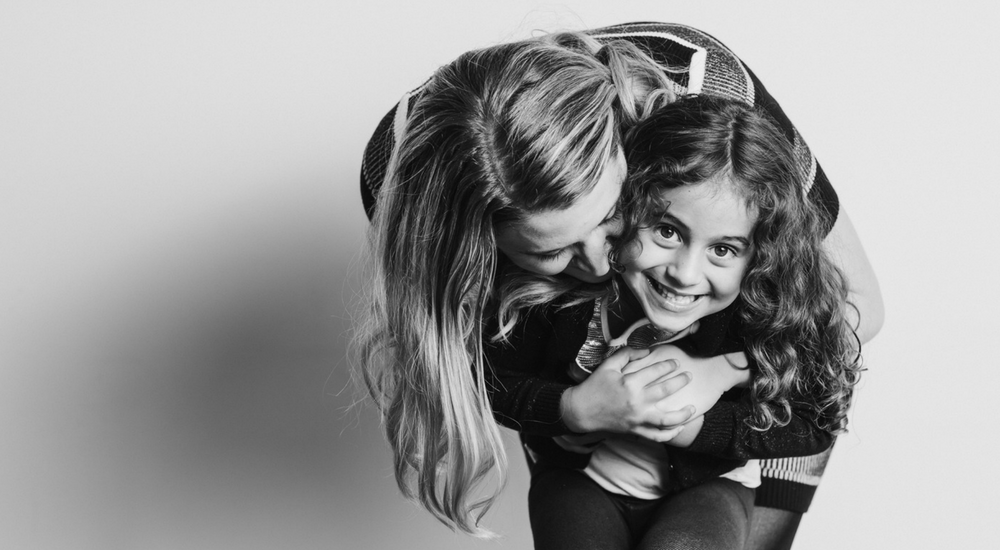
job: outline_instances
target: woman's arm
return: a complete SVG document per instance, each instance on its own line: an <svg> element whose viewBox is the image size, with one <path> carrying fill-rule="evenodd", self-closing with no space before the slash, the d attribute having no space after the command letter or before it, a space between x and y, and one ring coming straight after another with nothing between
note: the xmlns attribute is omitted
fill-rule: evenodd
<svg viewBox="0 0 1000 550"><path fill-rule="evenodd" d="M574 432L582 433L602 432L634 435L660 442L666 442L681 431L681 426L696 413L697 406L688 399L679 400L684 403L675 408L671 398L686 389L692 382L692 373L678 371L678 364L664 345L650 350L624 348L606 360L580 384L567 389L561 400L562 421Z"/></svg>
<svg viewBox="0 0 1000 550"><path fill-rule="evenodd" d="M503 425L522 433L553 436L590 432L628 433L664 442L678 431L678 427L691 418L695 408L683 406L675 410L662 406L661 401L689 383L690 375L679 375L674 357L667 349L641 350L627 349L619 352L601 364L588 378L578 385L569 378L568 370L586 336L586 325L592 310L592 304L557 311L537 310L523 316L505 343L491 343L486 350L487 361L486 384L495 418Z"/></svg>
<svg viewBox="0 0 1000 550"><path fill-rule="evenodd" d="M849 317L861 343L868 343L880 330L884 320L884 308L878 281L866 255L858 235L846 212L841 206L835 225L822 243L831 258L844 273L849 287L849 302L853 307L849 307Z"/></svg>

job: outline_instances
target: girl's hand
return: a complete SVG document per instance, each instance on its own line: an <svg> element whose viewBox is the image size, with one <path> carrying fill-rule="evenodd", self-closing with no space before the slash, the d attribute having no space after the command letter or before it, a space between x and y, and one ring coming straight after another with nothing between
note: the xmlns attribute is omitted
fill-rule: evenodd
<svg viewBox="0 0 1000 550"><path fill-rule="evenodd" d="M672 346L658 346L652 350L622 349L606 360L582 383L567 390L563 395L561 405L564 423L572 430L579 433L598 432L602 431L623 434L632 434L656 441L665 442L676 436L682 430L682 425L694 415L695 407L685 406L672 408L661 406L662 401L687 385L691 380L691 373L679 373L675 350Z"/></svg>
<svg viewBox="0 0 1000 550"><path fill-rule="evenodd" d="M659 355L662 359L676 361L680 366L678 370L685 372L692 376L691 383L661 400L659 406L664 410L674 410L690 406L695 408L694 416L701 416L716 403L723 393L735 387L745 386L749 383L750 371L746 368L748 361L742 352L712 357L697 357L691 356L675 346L657 346L664 348Z"/></svg>

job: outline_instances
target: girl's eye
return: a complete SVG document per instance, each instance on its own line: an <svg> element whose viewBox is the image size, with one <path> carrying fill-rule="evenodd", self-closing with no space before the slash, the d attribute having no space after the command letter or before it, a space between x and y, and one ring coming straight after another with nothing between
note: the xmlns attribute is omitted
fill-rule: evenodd
<svg viewBox="0 0 1000 550"><path fill-rule="evenodd" d="M657 236L662 239L667 240L674 240L678 239L678 235L676 230L673 226L667 225L658 225L655 230Z"/></svg>
<svg viewBox="0 0 1000 550"><path fill-rule="evenodd" d="M725 258L731 255L735 257L737 252L728 246L718 245L712 248L712 251L715 256L721 258Z"/></svg>

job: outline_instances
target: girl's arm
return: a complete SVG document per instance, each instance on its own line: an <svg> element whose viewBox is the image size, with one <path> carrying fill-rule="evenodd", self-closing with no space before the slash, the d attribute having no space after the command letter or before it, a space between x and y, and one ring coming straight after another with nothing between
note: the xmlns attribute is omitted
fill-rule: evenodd
<svg viewBox="0 0 1000 550"><path fill-rule="evenodd" d="M689 451L727 458L744 460L814 455L827 450L835 442L835 436L829 432L820 428L793 409L789 423L784 426L774 426L765 432L755 430L746 424L746 420L752 416L752 406L748 392L744 392L739 401L721 401L707 413L687 424L681 435L690 430L698 433L687 445L679 436L674 440Z"/></svg>
<svg viewBox="0 0 1000 550"><path fill-rule="evenodd" d="M734 389L745 388L751 379L746 357L742 352L704 358L691 356L677 346L660 346L662 356L678 362L680 371L689 372L693 375L690 383L662 400L659 405L672 410L692 405L696 410L694 418L686 423L680 433L664 443L688 450L730 459L773 458L817 454L833 445L834 437L794 409L787 426L775 426L765 432L754 430L745 423L754 414L748 391L741 392L738 400L720 400L723 394Z"/></svg>

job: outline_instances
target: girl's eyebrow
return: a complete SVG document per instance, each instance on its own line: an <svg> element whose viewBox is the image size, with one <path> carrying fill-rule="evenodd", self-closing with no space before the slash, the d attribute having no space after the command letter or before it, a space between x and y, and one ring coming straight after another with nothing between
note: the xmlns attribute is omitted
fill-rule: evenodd
<svg viewBox="0 0 1000 550"><path fill-rule="evenodd" d="M750 247L750 242L747 238L739 236L724 236L719 238L720 240L737 242L746 247Z"/></svg>
<svg viewBox="0 0 1000 550"><path fill-rule="evenodd" d="M672 215L667 211L660 214L660 219L669 221L672 224L676 226L684 233L690 234L690 229L684 222ZM743 236L721 236L713 239L714 240L728 241L738 243L745 247L750 248L750 242L748 238Z"/></svg>
<svg viewBox="0 0 1000 550"><path fill-rule="evenodd" d="M690 228L682 221L671 214L665 210L659 214L660 221L668 221L682 230L686 233L690 233Z"/></svg>

